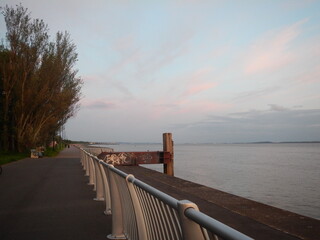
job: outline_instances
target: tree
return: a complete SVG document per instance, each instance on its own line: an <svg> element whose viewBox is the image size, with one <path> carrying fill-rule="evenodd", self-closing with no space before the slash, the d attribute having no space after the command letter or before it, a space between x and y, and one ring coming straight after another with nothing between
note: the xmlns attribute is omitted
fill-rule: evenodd
<svg viewBox="0 0 320 240"><path fill-rule="evenodd" d="M71 117L75 114L78 108L78 102L80 99L82 82L81 78L77 77L77 71L73 69L77 59L76 46L71 42L69 34L58 32L54 42L49 41L48 27L43 21L38 19L32 20L27 10L20 5L15 8L16 9L6 6L2 13L4 15L7 28L7 32L6 37L7 45L2 47L0 59L3 63L1 71L1 85L5 94L1 103L3 107L4 116L2 120L4 124L2 130L4 133L8 132L9 126L9 122L13 124L12 132L19 151L39 145L45 142ZM6 148L6 141L8 134L4 134L2 147Z"/></svg>
<svg viewBox="0 0 320 240"><path fill-rule="evenodd" d="M14 147L13 133L14 129L14 124L12 123L13 113L13 88L14 84L10 80L11 77L10 70L9 58L10 52L2 46L0 46L0 104L0 126L2 126L0 129L1 140L0 143L0 149L8 150L12 150Z"/></svg>

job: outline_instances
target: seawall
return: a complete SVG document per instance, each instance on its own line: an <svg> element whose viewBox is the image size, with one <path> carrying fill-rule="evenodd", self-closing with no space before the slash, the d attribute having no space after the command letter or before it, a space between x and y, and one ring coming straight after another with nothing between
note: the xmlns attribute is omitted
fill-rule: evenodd
<svg viewBox="0 0 320 240"><path fill-rule="evenodd" d="M156 171L137 166L116 166L121 170L129 174L133 174L137 178L150 185L170 195L179 200L186 199L196 203L202 212L255 239L275 239L292 240L300 239L315 240L320 238L320 221L315 219L303 216L237 196L198 184L175 177L160 173Z"/></svg>

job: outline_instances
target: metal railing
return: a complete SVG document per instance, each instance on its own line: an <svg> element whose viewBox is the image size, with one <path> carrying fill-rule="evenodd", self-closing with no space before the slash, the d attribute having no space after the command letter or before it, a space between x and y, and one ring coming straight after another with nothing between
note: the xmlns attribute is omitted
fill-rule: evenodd
<svg viewBox="0 0 320 240"><path fill-rule="evenodd" d="M196 239L201 240L213 239L240 240L249 240L251 238L200 212L196 204L186 200L178 200L135 178L133 175L125 173L111 165L106 163L89 152L89 149L80 148L81 152L81 162L87 176L89 176L89 184L93 184L96 192L96 196L95 200L101 201L105 201L105 214L112 215L112 234L108 235L109 239L155 240L176 239L192 240Z"/></svg>

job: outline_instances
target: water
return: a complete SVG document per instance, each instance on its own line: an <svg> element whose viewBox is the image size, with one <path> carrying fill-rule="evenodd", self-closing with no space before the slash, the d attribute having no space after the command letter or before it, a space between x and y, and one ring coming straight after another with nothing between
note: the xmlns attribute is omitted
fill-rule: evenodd
<svg viewBox="0 0 320 240"><path fill-rule="evenodd" d="M174 153L175 157L174 162L175 176L230 193L307 216L320 219L320 143L291 143L283 144L210 144L188 145L175 145ZM111 146L116 151L162 151L162 145L158 144L121 144ZM148 165L149 168L162 172L162 165Z"/></svg>

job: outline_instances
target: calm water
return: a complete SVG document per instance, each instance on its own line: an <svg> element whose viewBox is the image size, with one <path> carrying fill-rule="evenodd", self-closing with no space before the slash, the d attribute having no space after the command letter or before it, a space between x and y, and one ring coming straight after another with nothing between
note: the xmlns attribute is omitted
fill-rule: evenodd
<svg viewBox="0 0 320 240"><path fill-rule="evenodd" d="M320 219L320 143L308 143L300 144L291 143L289 144L220 144L186 145L175 145L175 176L224 191L251 199L307 216ZM121 144L110 146L116 151L153 151L157 150L162 151L162 145L158 144L142 145L144 144ZM162 165L147 165L154 170L162 171Z"/></svg>

